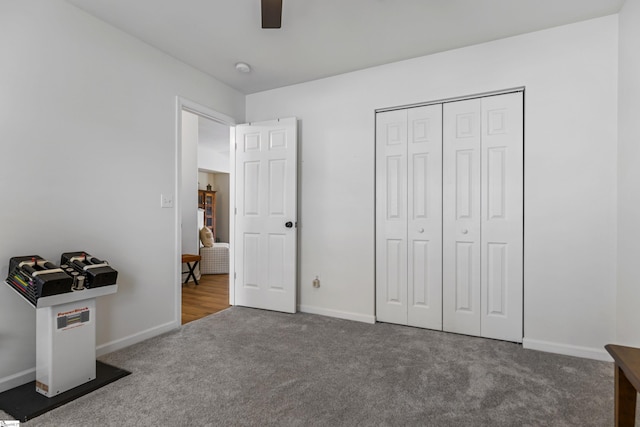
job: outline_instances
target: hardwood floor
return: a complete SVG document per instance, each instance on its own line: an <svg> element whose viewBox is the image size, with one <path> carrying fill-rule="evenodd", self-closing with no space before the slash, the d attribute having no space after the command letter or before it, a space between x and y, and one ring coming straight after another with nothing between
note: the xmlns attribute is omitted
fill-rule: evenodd
<svg viewBox="0 0 640 427"><path fill-rule="evenodd" d="M182 324L184 324L203 317L223 310L229 307L229 274L219 274L217 275L202 275L198 287L192 282L182 285Z"/></svg>

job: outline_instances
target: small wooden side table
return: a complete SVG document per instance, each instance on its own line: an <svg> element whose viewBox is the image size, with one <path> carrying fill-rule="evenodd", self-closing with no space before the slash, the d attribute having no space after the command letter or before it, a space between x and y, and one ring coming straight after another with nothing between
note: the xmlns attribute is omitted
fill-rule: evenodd
<svg viewBox="0 0 640 427"><path fill-rule="evenodd" d="M635 422L637 394L640 389L640 349L617 345L609 344L604 347L615 361L614 373L615 377L615 426L621 427L634 426Z"/></svg>
<svg viewBox="0 0 640 427"><path fill-rule="evenodd" d="M196 286L199 284L195 275L195 268L198 264L201 259L201 255L186 254L182 254L182 263L186 264L188 268L188 271L182 273L188 273L184 283L186 285L192 276Z"/></svg>

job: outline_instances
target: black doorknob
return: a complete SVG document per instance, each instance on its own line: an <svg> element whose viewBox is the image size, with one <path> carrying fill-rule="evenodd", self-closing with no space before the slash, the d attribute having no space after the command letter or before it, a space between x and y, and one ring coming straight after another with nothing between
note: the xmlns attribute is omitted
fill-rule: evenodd
<svg viewBox="0 0 640 427"><path fill-rule="evenodd" d="M293 223L290 221L289 221L285 223L285 227L287 228L291 228L293 227Z"/></svg>

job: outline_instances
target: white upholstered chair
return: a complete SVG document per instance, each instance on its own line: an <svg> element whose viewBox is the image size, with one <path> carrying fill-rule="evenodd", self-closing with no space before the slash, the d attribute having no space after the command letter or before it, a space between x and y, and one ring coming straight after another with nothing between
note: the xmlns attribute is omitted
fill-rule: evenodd
<svg viewBox="0 0 640 427"><path fill-rule="evenodd" d="M200 254L201 258L200 267L201 274L229 274L229 243L214 243L212 247L200 247Z"/></svg>

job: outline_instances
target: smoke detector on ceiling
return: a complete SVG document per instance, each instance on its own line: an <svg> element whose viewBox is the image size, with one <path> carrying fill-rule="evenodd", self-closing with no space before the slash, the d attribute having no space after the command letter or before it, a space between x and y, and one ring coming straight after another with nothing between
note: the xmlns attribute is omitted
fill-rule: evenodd
<svg viewBox="0 0 640 427"><path fill-rule="evenodd" d="M247 64L243 62L239 62L235 64L235 67L238 72L245 73L250 73L251 71L251 67Z"/></svg>

